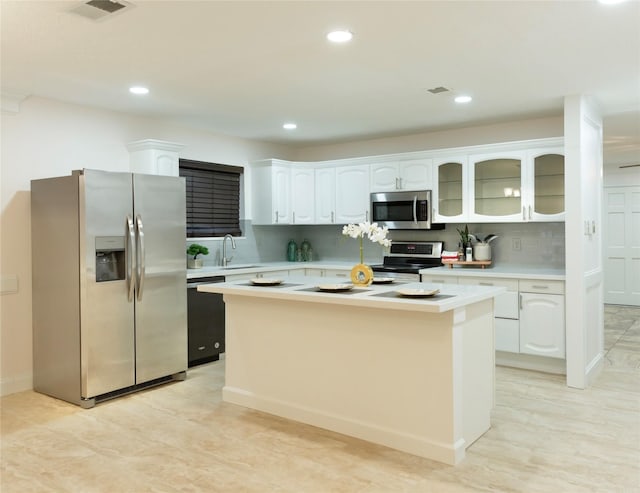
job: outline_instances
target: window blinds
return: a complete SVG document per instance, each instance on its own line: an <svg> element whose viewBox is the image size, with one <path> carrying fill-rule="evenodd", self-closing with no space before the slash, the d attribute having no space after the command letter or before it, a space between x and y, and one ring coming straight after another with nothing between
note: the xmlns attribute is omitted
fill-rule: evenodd
<svg viewBox="0 0 640 493"><path fill-rule="evenodd" d="M240 176L243 171L242 167L180 159L179 175L185 178L186 186L187 237L219 237L228 234L235 236L241 236L239 220L240 210Z"/></svg>

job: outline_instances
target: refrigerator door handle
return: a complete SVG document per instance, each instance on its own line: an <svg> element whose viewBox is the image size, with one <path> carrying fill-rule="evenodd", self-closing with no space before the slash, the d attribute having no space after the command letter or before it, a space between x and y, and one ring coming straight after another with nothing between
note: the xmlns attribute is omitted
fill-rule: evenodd
<svg viewBox="0 0 640 493"><path fill-rule="evenodd" d="M126 256L126 276L127 284L128 300L132 302L136 283L133 268L134 258L136 257L135 242L135 236L133 220L131 216L127 215L126 220L127 235L126 250L125 254Z"/></svg>
<svg viewBox="0 0 640 493"><path fill-rule="evenodd" d="M145 277L145 258L146 254L142 219L140 215L136 215L136 219L137 241L138 239L137 250L137 282L138 286L137 293L137 300L142 301Z"/></svg>

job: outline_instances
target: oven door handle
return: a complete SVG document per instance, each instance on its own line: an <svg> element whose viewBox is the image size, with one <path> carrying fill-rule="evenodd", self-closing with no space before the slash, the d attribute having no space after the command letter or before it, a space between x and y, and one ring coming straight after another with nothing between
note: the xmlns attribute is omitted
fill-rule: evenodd
<svg viewBox="0 0 640 493"><path fill-rule="evenodd" d="M413 220L414 224L417 224L417 195L414 195L413 204Z"/></svg>

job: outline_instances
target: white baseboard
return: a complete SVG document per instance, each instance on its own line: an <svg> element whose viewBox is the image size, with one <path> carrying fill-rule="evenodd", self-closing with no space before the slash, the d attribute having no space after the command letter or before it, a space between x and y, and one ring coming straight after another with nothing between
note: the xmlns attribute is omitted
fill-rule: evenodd
<svg viewBox="0 0 640 493"><path fill-rule="evenodd" d="M449 444L395 430L382 428L368 423L341 416L326 413L321 410L306 408L293 403L262 397L242 389L227 386L223 387L223 401L228 402L332 431L389 447L422 457L453 465L459 463L465 456L465 448L469 445L462 439L454 444Z"/></svg>
<svg viewBox="0 0 640 493"><path fill-rule="evenodd" d="M17 377L3 378L0 379L0 396L4 396L19 392L25 391L33 389L33 374L28 374L26 375L22 375Z"/></svg>
<svg viewBox="0 0 640 493"><path fill-rule="evenodd" d="M600 351L596 356L587 366L585 370L585 374L586 378L587 386L590 386L598 375L599 375L604 365L604 353Z"/></svg>
<svg viewBox="0 0 640 493"><path fill-rule="evenodd" d="M496 351L496 365L539 371L554 374L566 375L566 361L563 359L539 356L515 353L500 351Z"/></svg>

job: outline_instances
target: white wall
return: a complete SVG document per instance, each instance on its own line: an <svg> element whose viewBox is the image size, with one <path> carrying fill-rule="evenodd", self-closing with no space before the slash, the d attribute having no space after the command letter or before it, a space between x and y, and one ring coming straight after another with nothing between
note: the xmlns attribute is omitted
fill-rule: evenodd
<svg viewBox="0 0 640 493"><path fill-rule="evenodd" d="M636 186L640 186L640 167L626 168L620 168L616 166L612 166L610 167L605 167L604 176L604 186L607 187Z"/></svg>
<svg viewBox="0 0 640 493"><path fill-rule="evenodd" d="M526 120L497 124L453 129L388 138L362 140L332 145L320 146L311 146L298 149L295 156L296 161L316 161L378 155L466 146L564 136L563 116L553 117Z"/></svg>
<svg viewBox="0 0 640 493"><path fill-rule="evenodd" d="M21 103L18 113L1 113L1 179L0 272L3 277L18 278L18 289L17 293L4 293L0 299L0 395L32 388L31 269L30 200L30 179L67 175L74 169L91 168L118 171L129 171L129 154L125 145L133 141L150 138L180 143L186 146L179 155L184 158L245 166L250 161L276 156L290 159L286 147L227 137L167 124L160 121L61 103L39 98L29 98ZM251 188L250 175L246 179L247 188ZM34 245L33 248L46 249L46 245Z"/></svg>

